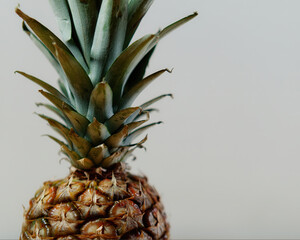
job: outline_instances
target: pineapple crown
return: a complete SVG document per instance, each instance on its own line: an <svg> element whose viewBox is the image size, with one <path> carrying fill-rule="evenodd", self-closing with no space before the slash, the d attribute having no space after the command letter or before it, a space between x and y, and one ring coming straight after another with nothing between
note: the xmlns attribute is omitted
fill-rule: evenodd
<svg viewBox="0 0 300 240"><path fill-rule="evenodd" d="M188 16L168 26L155 34L149 34L130 44L132 38L142 19L154 0L49 0L57 19L62 37L62 41L46 27L17 8L16 12L23 20L23 29L37 46L44 54L56 70L59 76L58 85L60 90L33 76L17 70L17 72L42 87L41 94L53 104L38 103L37 106L43 106L57 114L62 122L42 114L38 114L56 131L65 139L62 141L50 135L47 135L61 146L61 150L68 158L72 166L85 170L99 167L107 168L129 157L133 150L139 147L146 141L147 136L137 142L133 143L134 139L150 127L161 122L157 122L142 126L149 118L151 111L150 105L171 94L165 94L152 99L138 107L131 106L136 98L146 86L165 72L171 72L167 69L163 69L144 78L146 68L158 42L171 31L195 17L197 13Z"/></svg>

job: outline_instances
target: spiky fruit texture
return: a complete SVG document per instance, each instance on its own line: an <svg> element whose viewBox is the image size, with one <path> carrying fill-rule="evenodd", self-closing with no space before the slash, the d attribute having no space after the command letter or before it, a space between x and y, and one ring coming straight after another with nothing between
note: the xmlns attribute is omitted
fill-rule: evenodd
<svg viewBox="0 0 300 240"><path fill-rule="evenodd" d="M61 180L45 182L43 187L39 190L30 202L30 206L24 215L25 219L20 240L43 239L83 239L87 240L92 239L122 239L135 240L168 239L169 231L169 227L166 221L166 216L158 194L154 188L149 185L146 178L130 174L124 169L124 165L118 164L112 169L104 170L99 168L89 172L73 169L68 177Z"/></svg>
<svg viewBox="0 0 300 240"><path fill-rule="evenodd" d="M29 209L25 212L25 220L20 239L161 239L168 238L168 225L158 195L148 184L146 179L129 174L119 165L137 148L142 147L148 136L137 141L133 140L150 127L161 122L142 125L149 120L152 109L148 107L169 94L165 94L150 100L140 106L132 106L137 96L154 80L169 69L162 69L144 78L146 68L158 42L170 32L195 17L197 13L188 16L168 26L155 34L149 34L130 44L132 38L140 22L154 0L49 0L56 16L62 35L62 40L54 34L46 27L17 8L16 12L23 20L23 29L49 60L59 75L59 90L47 83L31 75L19 71L17 72L42 87L41 94L54 105L39 103L38 106L43 106L55 113L61 120L61 122L43 114L38 115L49 122L50 126L63 137L62 141L53 136L47 135L53 140L58 143L74 170L66 179L46 183L31 201Z"/></svg>

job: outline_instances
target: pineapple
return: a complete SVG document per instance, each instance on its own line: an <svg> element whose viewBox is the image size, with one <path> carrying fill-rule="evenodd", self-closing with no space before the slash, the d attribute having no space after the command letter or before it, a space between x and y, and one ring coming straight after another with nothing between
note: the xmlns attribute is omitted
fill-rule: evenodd
<svg viewBox="0 0 300 240"><path fill-rule="evenodd" d="M148 184L147 178L131 174L125 162L135 149L142 148L147 136L138 138L144 131L160 122L147 124L152 110L151 105L170 94L161 95L139 106L132 106L133 102L145 87L165 72L171 72L167 69L162 69L144 78L145 70L159 40L176 28L195 17L197 13L188 16L172 24L155 34L149 34L130 44L132 38L140 22L154 0L50 0L62 35L61 39L40 23L17 8L16 12L23 20L23 29L49 60L59 75L58 89L35 77L20 71L16 71L44 89L39 92L52 104L44 103L38 104L55 113L60 121L43 114L38 114L42 119L46 120L53 129L61 135L61 140L51 135L47 135L60 146L62 152L70 163L70 174L64 179L45 182L30 201L29 208L25 210L20 240L41 239L169 239L169 226L158 192Z"/></svg>

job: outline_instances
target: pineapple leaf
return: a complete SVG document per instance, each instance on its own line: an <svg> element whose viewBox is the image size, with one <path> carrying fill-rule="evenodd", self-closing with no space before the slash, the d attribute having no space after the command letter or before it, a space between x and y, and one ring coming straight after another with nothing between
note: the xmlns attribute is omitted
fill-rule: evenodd
<svg viewBox="0 0 300 240"><path fill-rule="evenodd" d="M160 38L162 38L172 31L189 21L198 15L198 13L196 12L192 14L179 20L168 26L161 31L159 33Z"/></svg>
<svg viewBox="0 0 300 240"><path fill-rule="evenodd" d="M87 158L84 158L77 160L77 163L79 167L78 168L85 170L87 170L93 168L95 166L93 162L89 159Z"/></svg>
<svg viewBox="0 0 300 240"><path fill-rule="evenodd" d="M83 138L81 137L77 134L76 133L72 127L69 132L69 137L73 145L73 147L78 154L82 157L85 157L88 153L90 150L91 146L89 142Z"/></svg>
<svg viewBox="0 0 300 240"><path fill-rule="evenodd" d="M60 123L52 119L48 119L48 121L49 125L63 137L64 137L64 138L68 143L68 147L69 145L72 149L73 146L69 136L69 129Z"/></svg>
<svg viewBox="0 0 300 240"><path fill-rule="evenodd" d="M132 131L146 122L150 119L150 115L149 112L147 112L145 113L147 118L144 120L143 120L132 122L128 124L127 123L128 129L129 133L130 132ZM144 113L139 114L141 115Z"/></svg>
<svg viewBox="0 0 300 240"><path fill-rule="evenodd" d="M63 120L66 121L66 119L61 110L60 110L56 107L52 106L52 105L44 103L36 103L36 106L39 107L41 106L46 108L54 113L58 116Z"/></svg>
<svg viewBox="0 0 300 240"><path fill-rule="evenodd" d="M134 85L143 79L146 71L146 69L153 54L156 48L156 46L150 50L138 64L135 68L130 75L126 84L124 87L124 92L128 92Z"/></svg>
<svg viewBox="0 0 300 240"><path fill-rule="evenodd" d="M61 79L58 79L58 84L59 88L61 91L65 96L69 96L69 100L71 98L73 100L72 96L66 87L64 83Z"/></svg>
<svg viewBox="0 0 300 240"><path fill-rule="evenodd" d="M85 71L77 60L72 56L70 52L66 51L62 48L60 48L58 44L54 42L54 46L56 51L56 55L68 79L69 85L70 83L71 90L75 97L76 103L79 113L86 114L87 109L91 92L92 92L93 86L88 76Z"/></svg>
<svg viewBox="0 0 300 240"><path fill-rule="evenodd" d="M146 115L149 115L150 117L150 113L155 112L159 112L159 109L153 108L148 108L146 109L141 112L141 114L140 114L134 118L134 121L136 121L140 119Z"/></svg>
<svg viewBox="0 0 300 240"><path fill-rule="evenodd" d="M86 136L94 145L98 145L104 142L110 135L110 134L106 126L103 124L97 121L95 117L93 121L93 122L88 125L87 130Z"/></svg>
<svg viewBox="0 0 300 240"><path fill-rule="evenodd" d="M135 147L134 149L138 147L139 148L144 148L146 151L146 149L143 145L148 139L148 135L146 135L143 139L136 143L132 143L128 145L123 145L123 147Z"/></svg>
<svg viewBox="0 0 300 240"><path fill-rule="evenodd" d="M171 94L165 94L161 95L146 102L139 107L144 110L145 109L153 104L166 97L170 97L173 98L173 95Z"/></svg>
<svg viewBox="0 0 300 240"><path fill-rule="evenodd" d="M145 15L152 4L154 0L132 0L129 2L128 9L128 22L127 26L126 37L124 47L125 48L128 46L135 32L144 16Z"/></svg>
<svg viewBox="0 0 300 240"><path fill-rule="evenodd" d="M23 12L18 8L17 7L16 12L26 23L43 43L54 56L56 56L56 51L53 42L56 42L62 49L70 54L72 53L70 51L63 42L54 34L47 28L43 25L34 19L30 17Z"/></svg>
<svg viewBox="0 0 300 240"><path fill-rule="evenodd" d="M171 71L167 69L163 69L154 73L135 84L128 92L126 92L122 98L120 107L121 109L126 108L132 105L132 104L136 98L149 84L165 72L167 71L167 72L171 73Z"/></svg>
<svg viewBox="0 0 300 240"><path fill-rule="evenodd" d="M155 122L147 125L136 130L130 134L129 134L127 138L125 139L124 144L127 145L131 144L132 141L139 136L145 131L151 127L153 127L154 126L162 123L160 120L159 122Z"/></svg>
<svg viewBox="0 0 300 240"><path fill-rule="evenodd" d="M92 92L90 97L90 101L88 110L87 117L90 121L92 121L94 117L101 122L103 122L110 118L113 114L113 94L111 89L109 85L105 82L99 82L95 87Z"/></svg>
<svg viewBox="0 0 300 240"><path fill-rule="evenodd" d="M105 142L105 143L108 147L115 148L120 147L124 139L128 136L128 127L126 124L120 131L110 136Z"/></svg>
<svg viewBox="0 0 300 240"><path fill-rule="evenodd" d="M57 60L55 57L43 43L39 40L35 34L30 31L24 22L23 22L22 26L24 31L29 37L33 42L41 51L45 56L54 68L61 77L62 75L62 73L59 62Z"/></svg>
<svg viewBox="0 0 300 240"><path fill-rule="evenodd" d="M93 38L98 15L99 11L99 7L98 0L88 0L84 1L80 0L68 0L69 5L73 19L75 28L85 60L89 66L90 56L90 52Z"/></svg>
<svg viewBox="0 0 300 240"><path fill-rule="evenodd" d="M62 111L79 135L84 136L88 125L90 122L83 116L77 112L69 105L57 98L53 95L42 90L40 90L41 94L47 98L50 101L58 108Z"/></svg>
<svg viewBox="0 0 300 240"><path fill-rule="evenodd" d="M100 12L98 18L95 33L91 50L91 71L90 75L94 85L101 81L104 74L119 55L122 51L126 32L127 18L127 0L103 0Z"/></svg>
<svg viewBox="0 0 300 240"><path fill-rule="evenodd" d="M80 136L84 136L86 132L87 126L88 126L90 122L83 116L77 112L70 109L71 108L65 107L63 104L63 108L62 110L71 123L74 128L74 129Z"/></svg>
<svg viewBox="0 0 300 240"><path fill-rule="evenodd" d="M119 102L123 92L124 87L130 75L134 69L143 58L154 46L158 41L157 35L147 35L142 38L138 40L131 45L125 50L121 54L112 65L108 71L105 77L105 81L109 83L113 91L114 97L114 106L116 107Z"/></svg>
<svg viewBox="0 0 300 240"><path fill-rule="evenodd" d="M72 20L70 15L69 8L67 0L49 0L51 6L56 17L58 23L59 29L62 35L63 40L66 42L72 39Z"/></svg>
<svg viewBox="0 0 300 240"><path fill-rule="evenodd" d="M194 13L168 26L161 31L154 35L147 35L138 40L132 44L126 49L122 53L116 60L112 65L106 74L105 79L110 85L113 91L114 97L114 107L116 107L119 102L121 97L123 94L124 87L130 75L135 68L142 59L146 56L149 51L154 48L160 39L161 39L173 30L195 17L198 13Z"/></svg>
<svg viewBox="0 0 300 240"><path fill-rule="evenodd" d="M110 155L109 151L106 145L104 143L93 148L91 148L90 152L88 154L88 158L90 158L95 164L97 167L100 164L103 159L109 157Z"/></svg>
<svg viewBox="0 0 300 240"><path fill-rule="evenodd" d="M53 119L42 114L38 114L38 116L47 121L51 127L63 137L68 143L71 148L72 146L72 142L70 141L69 134L69 128L68 128L61 123Z"/></svg>
<svg viewBox="0 0 300 240"><path fill-rule="evenodd" d="M46 134L47 135L43 135L49 137L51 139L60 145L60 146L65 145L65 143L54 137L50 135Z"/></svg>
<svg viewBox="0 0 300 240"><path fill-rule="evenodd" d="M110 132L114 132L120 128L123 124L126 124L126 121L132 116L140 112L142 110L138 107L132 107L130 108L124 109L120 111L115 114L109 119L105 122L105 124Z"/></svg>
<svg viewBox="0 0 300 240"><path fill-rule="evenodd" d="M49 84L33 76L20 71L16 71L15 73L17 73L21 75L35 83L42 87L46 90L48 91L58 98L62 101L66 102L66 103L70 104L68 99L61 93L55 88Z"/></svg>
<svg viewBox="0 0 300 240"><path fill-rule="evenodd" d="M23 12L18 8L17 7L16 12L21 18L22 18L35 34L39 39L45 46L52 55L56 57L56 50L53 44L54 41L61 49L62 49L66 52L72 55L72 54L66 45L54 34L47 28L43 25L34 19L30 17ZM86 69L85 64L81 61L82 57L80 57L80 53L73 47L73 51L76 56L76 57L81 64L82 67ZM58 66L54 65L60 76L64 79L65 77L62 70ZM46 51L42 49L42 50L46 55L52 64L54 63L53 61L46 52Z"/></svg>
<svg viewBox="0 0 300 240"><path fill-rule="evenodd" d="M70 160L72 165L78 168L82 169L81 165L78 162L79 159L80 161L80 157L76 152L69 149L68 146L64 145L61 146L61 151L68 156Z"/></svg>
<svg viewBox="0 0 300 240"><path fill-rule="evenodd" d="M39 90L40 93L51 102L59 109L63 112L62 107L63 106L68 109L73 110L73 107L68 104L54 95L50 93L46 92L42 90Z"/></svg>
<svg viewBox="0 0 300 240"><path fill-rule="evenodd" d="M108 157L102 160L104 161L101 162L101 166L105 168L107 168L119 162L121 162L124 156L128 150L128 147L123 147L125 148L120 148L114 153Z"/></svg>

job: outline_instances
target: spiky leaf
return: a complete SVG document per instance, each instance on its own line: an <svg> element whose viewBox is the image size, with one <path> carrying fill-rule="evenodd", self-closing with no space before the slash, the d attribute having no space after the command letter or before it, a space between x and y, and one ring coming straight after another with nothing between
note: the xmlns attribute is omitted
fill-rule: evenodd
<svg viewBox="0 0 300 240"><path fill-rule="evenodd" d="M33 82L37 84L43 88L48 91L61 100L69 104L69 100L61 93L55 88L49 84L33 76L20 71L17 71L15 72L25 77Z"/></svg>
<svg viewBox="0 0 300 240"><path fill-rule="evenodd" d="M95 117L93 121L93 122L88 125L87 130L86 137L95 145L97 145L103 143L110 135L110 134L106 126L103 124L97 121Z"/></svg>
<svg viewBox="0 0 300 240"><path fill-rule="evenodd" d="M122 145L123 140L128 136L128 127L126 124L120 131L110 136L105 142L105 143L108 147L115 148L116 148Z"/></svg>
<svg viewBox="0 0 300 240"><path fill-rule="evenodd" d="M68 0L69 5L72 15L76 32L86 61L89 66L90 56L90 52L93 38L99 10L99 3L98 5L99 0L84 0L86 1L78 0Z"/></svg>
<svg viewBox="0 0 300 240"><path fill-rule="evenodd" d="M72 21L67 0L49 0L51 6L56 17L60 31L62 35L63 40L66 42L72 39Z"/></svg>
<svg viewBox="0 0 300 240"><path fill-rule="evenodd" d="M100 166L99 165L103 159L109 157L110 154L108 149L106 145L104 144L102 144L97 146L93 148L92 148L88 154L88 158L89 158L94 162L96 166Z"/></svg>
<svg viewBox="0 0 300 240"><path fill-rule="evenodd" d="M113 94L111 89L109 85L105 82L99 82L93 90L90 97L90 102L88 112L87 114L87 118L91 121L94 117L101 122L105 121L113 115Z"/></svg>
<svg viewBox="0 0 300 240"><path fill-rule="evenodd" d="M103 0L100 12L98 18L96 29L91 50L91 67L90 65L91 72L90 76L94 85L101 81L102 81L102 77L117 57L119 56L122 51L126 32L127 18L127 0Z"/></svg>
<svg viewBox="0 0 300 240"><path fill-rule="evenodd" d="M163 69L154 73L135 84L132 88L128 90L122 98L121 101L120 109L122 109L131 106L134 101L139 94L153 81L165 72L167 72L166 71L170 73L171 71L167 69Z"/></svg>
<svg viewBox="0 0 300 240"><path fill-rule="evenodd" d="M124 47L125 48L128 46L135 32L144 16L145 15L152 4L154 0L132 0L129 2L128 9L128 22L127 26L126 37Z"/></svg>
<svg viewBox="0 0 300 240"><path fill-rule="evenodd" d="M55 42L53 44L55 48L56 52L55 52L58 59L67 77L72 91L75 97L76 103L79 113L86 114L89 101L89 97L92 91L93 86L88 76L85 71L75 58L67 51L62 48Z"/></svg>
<svg viewBox="0 0 300 240"><path fill-rule="evenodd" d="M69 132L69 137L76 151L81 157L85 157L88 153L90 151L91 145L88 141L81 137L77 134L76 133L72 128Z"/></svg>
<svg viewBox="0 0 300 240"><path fill-rule="evenodd" d="M114 132L118 129L124 124L125 124L128 119L129 118L133 115L139 113L141 109L138 107L133 107L131 108L123 109L115 114L109 119L105 122L105 124L110 132Z"/></svg>

